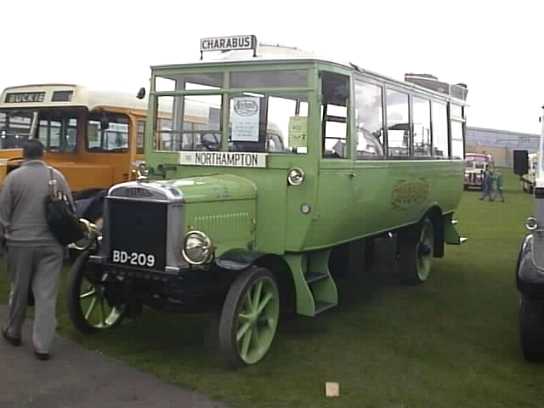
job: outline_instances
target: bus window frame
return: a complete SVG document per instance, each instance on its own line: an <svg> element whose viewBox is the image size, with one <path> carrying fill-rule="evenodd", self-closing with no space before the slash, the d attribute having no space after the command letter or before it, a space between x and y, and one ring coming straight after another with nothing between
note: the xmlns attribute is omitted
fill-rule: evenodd
<svg viewBox="0 0 544 408"><path fill-rule="evenodd" d="M460 160L464 161L466 152L466 130L465 109L465 105L450 100L447 105L448 127L449 153L449 160ZM454 122L461 123L461 137L463 147L462 152L462 158L457 158L453 157L453 144L452 123ZM451 106L453 105L458 106L461 111L461 117L452 116L452 111Z"/></svg>
<svg viewBox="0 0 544 408"><path fill-rule="evenodd" d="M67 114L74 114L77 122L75 144L73 149L67 150L53 149L44 144L44 152L50 154L78 154L80 147L82 134L85 138L86 130L87 116L88 112L86 108L76 107L59 107L56 106L52 107L45 107L27 108L38 112L34 133L30 138L34 138L40 140L39 136L41 116L42 113L51 111L55 112L60 111ZM48 131L47 141L50 142L50 136ZM63 138L67 138L65 134Z"/></svg>
<svg viewBox="0 0 544 408"><path fill-rule="evenodd" d="M355 162L375 161L380 161L387 160L387 142L388 144L387 133L385 103L386 94L385 83L374 79L375 78L360 75L352 76L352 81L351 94L353 95L352 106L353 107L352 114L353 121L351 135L353 135L352 149L352 157ZM382 148L384 153L381 156L364 158L358 158L358 153L357 149L358 145L358 132L356 120L356 98L355 87L358 82L364 84L375 86L381 90L381 117L383 144Z"/></svg>
<svg viewBox="0 0 544 408"><path fill-rule="evenodd" d="M354 123L354 77L352 72L342 70L332 69L325 65L318 67L317 74L317 90L319 102L317 108L319 119L319 137L315 138L319 140L319 159L322 160L338 162L345 161L351 161L355 158L354 151L354 143L352 139ZM345 152L344 157L325 157L326 127L327 121L324 121L323 100L323 73L346 77L348 81L347 89L349 93L346 104L346 137Z"/></svg>
<svg viewBox="0 0 544 408"><path fill-rule="evenodd" d="M221 119L224 124L229 123L229 102L232 95L242 93L254 93L259 94L275 92L304 93L308 95L308 133L307 154L280 153L276 152L271 156L280 157L297 157L297 160L315 155L318 160L341 162L388 161L452 160L452 142L450 104L455 104L461 107L463 116L463 152L466 144L465 135L466 120L464 119L466 106L465 101L417 87L409 83L401 83L372 73L346 67L325 61L297 62L264 62L257 64L242 62L231 63L227 61L207 66L195 64L179 67L166 66L154 68L152 72L151 87L148 109L149 114L146 122L145 139L145 150L153 155L158 154L178 154L182 151L162 150L158 148L156 131L158 112L158 97L166 96L223 95ZM321 111L322 103L322 72L327 72L348 77L350 95L348 99L346 150L345 156L341 158L323 157L323 124ZM382 114L384 153L383 157L371 158L357 161L356 143L355 104L355 80L381 87L382 93ZM242 89L229 88L230 73L234 71L238 72L298 70L305 70L308 74L307 88ZM392 156L389 147L387 96L388 89L407 95L408 104L409 156ZM216 89L165 91L159 92L154 89L156 78L171 75L207 73L224 73L222 86ZM431 156L414 157L413 112L413 96L429 101ZM434 150L435 137L433 115L433 106L434 102L446 105L446 111L447 153L443 156L436 156ZM228 153L228 126L222 126L222 142L219 151Z"/></svg>
<svg viewBox="0 0 544 408"><path fill-rule="evenodd" d="M385 157L387 161L388 160L396 161L400 160L404 161L409 160L416 160L413 156L413 143L412 120L412 105L411 101L413 93L409 89L405 89L392 85L386 83L384 87L384 94L383 98L384 100L383 104L385 115L385 120L384 124L386 132L386 136L387 144L385 147L386 153ZM387 119L387 112L388 108L387 99L387 91L390 90L396 92L401 93L407 96L408 114L408 129L409 133L408 148L408 155L404 156L391 156L389 146L389 125Z"/></svg>
<svg viewBox="0 0 544 408"><path fill-rule="evenodd" d="M436 98L430 98L431 106L431 132L432 154L432 160L449 160L451 156L451 148L450 143L451 139L450 132L450 126L448 101ZM444 107L446 114L446 145L447 151L445 155L441 157L435 155L435 137L434 128L435 124L433 120L434 114L434 106L437 104L441 105ZM463 136L464 139L464 133Z"/></svg>
<svg viewBox="0 0 544 408"><path fill-rule="evenodd" d="M433 160L433 141L432 118L432 98L424 94L414 92L410 92L410 99L409 103L410 107L409 111L410 113L411 144L410 148L411 152L410 156L412 160ZM426 156L416 156L414 143L415 139L414 134L414 113L414 98L418 99L423 100L428 103L429 109L429 121L428 123L430 127L430 154Z"/></svg>
<svg viewBox="0 0 544 408"><path fill-rule="evenodd" d="M152 112L147 119L150 128L146 130L146 145L148 150L154 154L179 154L183 150L162 150L158 148L157 124L158 110L158 98L162 96L184 97L207 95L218 95L222 96L221 111L221 145L217 152L229 152L229 130L228 125L230 116L230 99L232 95L244 93L267 94L281 93L296 94L305 94L308 102L308 116L307 133L310 137L311 120L313 113L314 95L317 91L313 77L316 72L314 64L302 63L286 64L282 63L264 64L257 67L250 65L229 64L206 67L199 66L183 68L183 70L172 69L152 71L151 87L148 112ZM280 71L291 71L293 70L302 70L306 72L307 82L305 87L255 88L229 88L230 72ZM218 89L184 90L164 91L160 92L155 90L156 78L176 74L180 75L198 73L215 73L213 72L223 73L223 83ZM263 152L272 156L298 157L311 155L312 148L310 147L313 142L308 136L307 145L307 153L277 152ZM343 75L350 75L343 71Z"/></svg>
<svg viewBox="0 0 544 408"><path fill-rule="evenodd" d="M105 110L95 111L97 110L88 112L85 118L84 125L85 130L84 133L84 140L85 152L91 154L130 154L131 150L131 137L132 131L134 115L129 112L131 111L123 112L115 110ZM89 137L88 127L91 120L90 118L92 114L104 114L104 113L110 116L118 117L123 115L127 121L127 147L122 150L117 151L97 150L92 150L89 146ZM145 144L145 136L144 138L144 146Z"/></svg>
<svg viewBox="0 0 544 408"><path fill-rule="evenodd" d="M136 129L135 136L136 134L135 145L135 150L137 155L141 155L145 154L146 142L146 136L145 138L147 122L146 117L134 116L135 125ZM140 130L140 124L143 124L142 129L141 135L141 139L142 145L139 144ZM130 140L129 142L129 148L130 146Z"/></svg>

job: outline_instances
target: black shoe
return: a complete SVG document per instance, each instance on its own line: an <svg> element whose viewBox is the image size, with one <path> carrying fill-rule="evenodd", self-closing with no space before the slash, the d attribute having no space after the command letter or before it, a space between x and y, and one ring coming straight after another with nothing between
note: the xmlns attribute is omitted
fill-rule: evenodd
<svg viewBox="0 0 544 408"><path fill-rule="evenodd" d="M51 357L49 353L42 353L35 350L34 349L34 354L37 359L42 361L46 361L50 359L50 357Z"/></svg>
<svg viewBox="0 0 544 408"><path fill-rule="evenodd" d="M2 335L5 340L13 346L17 347L20 346L21 346L22 342L20 338L16 337L13 337L8 334L7 329L3 328L5 329L2 329Z"/></svg>

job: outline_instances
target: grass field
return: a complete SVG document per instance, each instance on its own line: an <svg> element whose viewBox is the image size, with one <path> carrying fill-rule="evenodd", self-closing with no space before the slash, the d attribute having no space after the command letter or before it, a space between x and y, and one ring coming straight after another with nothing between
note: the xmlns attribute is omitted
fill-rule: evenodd
<svg viewBox="0 0 544 408"><path fill-rule="evenodd" d="M164 315L147 310L142 317L107 333L86 337L75 332L67 318L63 298L59 307L60 332L88 348L95 349L152 373L167 381L200 391L237 407L536 407L544 405L544 365L525 364L519 349L517 312L518 296L514 282L514 268L520 241L524 233L523 223L532 210L531 196L522 192L515 177L509 173L506 178L506 203L478 201L478 192L465 192L458 212L459 228L470 239L462 247L447 247L446 257L435 262L430 280L420 287L405 287L391 283L350 285L340 282L340 306L314 319L298 318L283 324L268 357L258 366L238 371L226 370L204 341L208 326L206 319L196 316ZM324 381L339 381L341 396L337 399L325 399ZM5 273L0 278L1 294L6 292Z"/></svg>

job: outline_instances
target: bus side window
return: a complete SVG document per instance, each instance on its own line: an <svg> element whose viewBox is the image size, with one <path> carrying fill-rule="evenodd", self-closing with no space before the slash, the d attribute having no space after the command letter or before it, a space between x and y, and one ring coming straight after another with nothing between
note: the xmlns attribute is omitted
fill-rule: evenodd
<svg viewBox="0 0 544 408"><path fill-rule="evenodd" d="M454 104L450 104L450 118L451 140L451 159L464 159L464 121L462 113L462 107Z"/></svg>
<svg viewBox="0 0 544 408"><path fill-rule="evenodd" d="M387 114L388 142L388 156L392 158L409 158L410 154L410 137L409 114L409 99L408 94L388 89L386 92Z"/></svg>
<svg viewBox="0 0 544 408"><path fill-rule="evenodd" d="M448 129L447 108L446 104L433 101L432 104L432 130L433 148L432 153L433 157L441 159L446 159L449 157L448 144Z"/></svg>
<svg viewBox="0 0 544 408"><path fill-rule="evenodd" d="M347 149L348 115L349 87L349 77L342 75L326 72L322 72L322 105L321 109L322 117L322 146L324 158L346 158L348 154Z"/></svg>
<svg viewBox="0 0 544 408"><path fill-rule="evenodd" d="M137 154L144 154L145 133L145 120L142 119L137 121Z"/></svg>
<svg viewBox="0 0 544 408"><path fill-rule="evenodd" d="M88 139L87 142L87 147L89 151L106 153L107 152L123 152L128 150L129 144L129 121L127 116L122 114L96 113L92 113L89 117L87 128ZM103 129L102 124L107 122L107 127Z"/></svg>
<svg viewBox="0 0 544 408"><path fill-rule="evenodd" d="M412 116L413 132L413 153L415 158L431 157L431 119L430 102L429 100L417 97L412 97L412 106L413 112Z"/></svg>
<svg viewBox="0 0 544 408"><path fill-rule="evenodd" d="M357 159L372 159L384 157L384 135L382 111L382 87L380 86L367 83L357 82L355 85L355 119L357 135Z"/></svg>

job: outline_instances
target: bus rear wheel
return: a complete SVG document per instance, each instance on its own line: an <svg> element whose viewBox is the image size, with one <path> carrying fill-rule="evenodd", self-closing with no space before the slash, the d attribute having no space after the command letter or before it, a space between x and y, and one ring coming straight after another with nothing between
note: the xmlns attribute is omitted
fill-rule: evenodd
<svg viewBox="0 0 544 408"><path fill-rule="evenodd" d="M434 227L432 221L427 217L418 224L404 229L399 232L398 241L399 248L398 261L402 283L413 285L424 283L429 278L431 271L433 252L434 254Z"/></svg>
<svg viewBox="0 0 544 408"><path fill-rule="evenodd" d="M235 368L256 364L263 359L269 350L276 333L279 317L280 308L279 291L276 281L272 273L265 268L253 266L241 273L231 285L226 297L220 317L219 328L219 345L222 356L230 367Z"/></svg>
<svg viewBox="0 0 544 408"><path fill-rule="evenodd" d="M527 298L522 296L520 304L519 320L520 322L520 339L522 351L524 358L528 361L544 361L544 302Z"/></svg>

